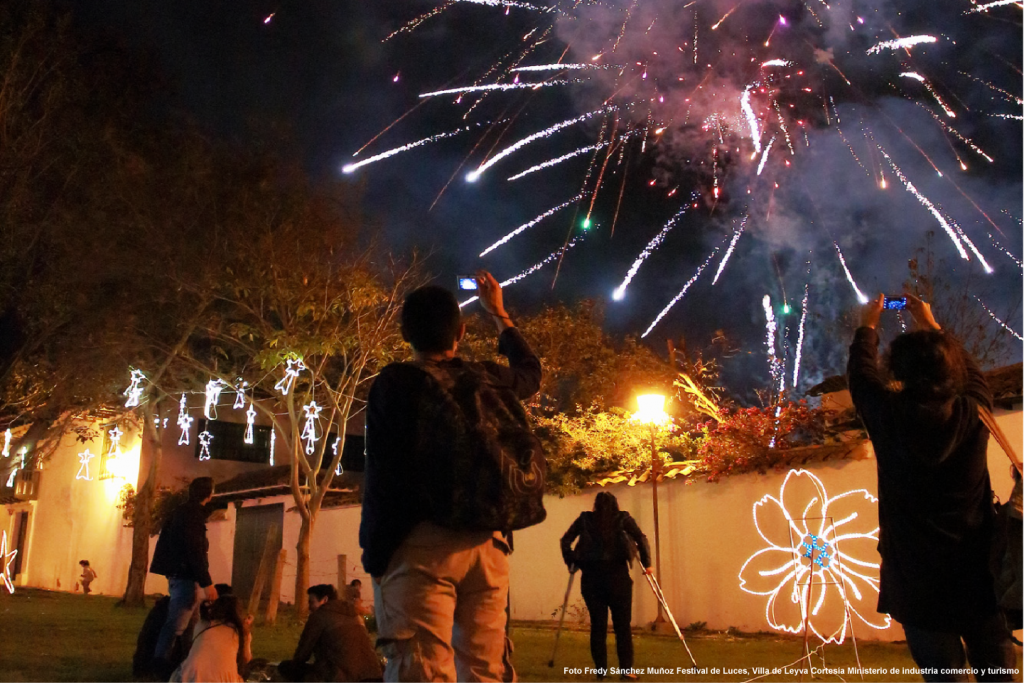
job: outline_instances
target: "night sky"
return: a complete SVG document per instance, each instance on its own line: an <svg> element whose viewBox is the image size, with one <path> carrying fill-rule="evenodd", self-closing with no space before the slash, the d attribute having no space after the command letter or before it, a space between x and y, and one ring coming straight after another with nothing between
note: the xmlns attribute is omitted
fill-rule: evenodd
<svg viewBox="0 0 1024 683"><path fill-rule="evenodd" d="M720 248L700 278L646 339L661 352L666 338L684 335L698 348L722 328L741 351L725 362L724 380L735 392L769 384L762 296L770 294L788 350L790 375L805 282L810 298L800 390L844 368L846 340L837 333L837 317L858 305L832 243L838 243L861 290L900 292L908 264L932 230L934 255L954 289L967 287L1018 332L1021 328L1021 269L991 238L1019 259L1022 251L1022 122L993 114L1021 115L1021 11L1012 6L969 15L970 1L833 2L831 20L819 0L746 2L714 32L707 27L735 6L732 0L698 0L700 59L692 63L693 9L668 0L642 0L613 60L637 77L621 79L622 70L586 71L583 84L490 94L464 118L475 97L418 99L422 92L512 78L500 71L485 77L492 65L510 60L549 26L550 34L521 64L586 61L614 38L629 0L602 0L570 16L460 4L387 42L384 37L439 3L353 0L233 3L192 0L164 3L94 0L72 4L82 27L120 36L142 53L152 54L171 81L177 103L209 134L246 144L275 125L290 132L291 148L315 178L348 178L364 187L365 211L379 219L394 250L433 249L430 267L446 283L483 265L503 280L542 260L575 235L585 239L566 253L553 288L554 263L507 290L506 299L515 311L590 296L606 303L606 328L614 334L641 334L716 248ZM501 236L581 192L592 155L585 155L512 183L507 176L597 141L600 116L528 146L470 184L464 176L489 156L532 133L601 106L610 92L618 92L620 131L639 130L649 114L667 130L640 153L640 133L623 156L613 155L585 236L573 207L559 212L482 259L476 256ZM738 116L740 96L769 58L787 58L795 63L781 96L795 154L790 154L766 97L755 100L765 130L760 143L776 138L763 175L757 175L751 137ZM882 147L916 188L967 234L996 272L986 276L974 257L964 262L932 213L904 187L878 150ZM360 147L413 107L417 107L354 160L465 125L471 130L343 175L340 170ZM697 201L642 266L620 302L611 297L638 254L682 206ZM916 34L937 36L935 44L868 56L865 50L881 40ZM710 168L715 128L706 129L709 113L727 110L733 116ZM716 286L710 285L732 233L748 213L747 226ZM990 163L940 128L929 111L993 157ZM956 117L948 117L924 85L900 73L922 73ZM1020 346L1012 337L1007 362L1020 361ZM538 82L556 74L523 74L522 79ZM783 299L794 312L782 315Z"/></svg>

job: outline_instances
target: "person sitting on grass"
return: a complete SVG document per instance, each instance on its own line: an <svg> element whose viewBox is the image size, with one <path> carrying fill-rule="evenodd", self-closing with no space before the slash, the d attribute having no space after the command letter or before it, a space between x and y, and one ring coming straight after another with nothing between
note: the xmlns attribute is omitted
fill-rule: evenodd
<svg viewBox="0 0 1024 683"><path fill-rule="evenodd" d="M358 613L353 599L339 600L335 587L326 583L310 587L307 591L310 615L306 623L292 659L283 661L278 666L278 673L285 681L382 681L382 670L362 618ZM311 656L315 659L312 664L307 663Z"/></svg>
<svg viewBox="0 0 1024 683"><path fill-rule="evenodd" d="M196 630L188 656L171 676L170 681L184 683L217 682L241 683L244 679L242 674L251 658L251 616L242 617L238 599L232 595L218 597L216 601L203 603L200 607L200 623L205 623L204 628Z"/></svg>

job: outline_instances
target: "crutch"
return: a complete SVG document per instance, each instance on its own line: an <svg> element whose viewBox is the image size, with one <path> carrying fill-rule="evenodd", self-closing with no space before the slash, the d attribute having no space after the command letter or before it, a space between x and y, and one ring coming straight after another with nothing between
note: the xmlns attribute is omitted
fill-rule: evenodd
<svg viewBox="0 0 1024 683"><path fill-rule="evenodd" d="M669 619L684 647L694 667L698 666L673 615L668 605L663 593L657 580L653 575L645 572L644 574L648 583Z"/></svg>
<svg viewBox="0 0 1024 683"><path fill-rule="evenodd" d="M563 602L562 611L560 617L553 650L551 658L548 663L549 668L553 668L561 632L563 626L575 574L576 573L571 570Z"/></svg>

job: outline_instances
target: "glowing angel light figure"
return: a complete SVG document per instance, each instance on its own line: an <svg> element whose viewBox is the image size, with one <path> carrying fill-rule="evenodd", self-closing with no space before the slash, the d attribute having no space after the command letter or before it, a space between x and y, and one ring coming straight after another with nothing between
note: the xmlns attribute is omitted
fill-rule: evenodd
<svg viewBox="0 0 1024 683"><path fill-rule="evenodd" d="M247 425L243 440L245 444L254 444L254 424L257 413L253 403L251 401L249 407L246 413L247 421Z"/></svg>
<svg viewBox="0 0 1024 683"><path fill-rule="evenodd" d="M286 359L286 363L285 376L275 384L274 388L282 393L282 395L289 395L295 380L300 372L307 368L301 359Z"/></svg>
<svg viewBox="0 0 1024 683"><path fill-rule="evenodd" d="M2 451L3 458L8 458L10 455L10 450L12 439L12 434L9 428L5 430L4 437L4 443Z"/></svg>
<svg viewBox="0 0 1024 683"><path fill-rule="evenodd" d="M314 400L302 408L306 416L306 420L300 438L306 441L305 454L312 455L315 450L315 444L318 439L315 432L315 422L323 408L317 405Z"/></svg>
<svg viewBox="0 0 1024 683"><path fill-rule="evenodd" d="M217 420L217 404L220 394L227 385L226 383L219 379L213 379L207 383L205 391L205 402L204 411L205 417L209 420Z"/></svg>
<svg viewBox="0 0 1024 683"><path fill-rule="evenodd" d="M332 445L332 450L334 457L337 457L338 449L339 445L341 441L340 437L336 437ZM341 476L344 472L340 459L333 473L337 476Z"/></svg>
<svg viewBox="0 0 1024 683"><path fill-rule="evenodd" d="M876 612L879 578L876 546L878 541L877 498L864 489L851 490L830 498L819 478L805 470L790 470L777 497L767 494L753 505L754 527L767 545L747 559L739 573L740 588L749 594L767 596L765 615L771 628L791 633L802 633L805 626L823 642L843 643L854 616L867 625L880 630L890 627L891 617Z"/></svg>
<svg viewBox="0 0 1024 683"><path fill-rule="evenodd" d="M2 571L0 571L0 578L11 595L14 593L14 586L11 577L11 573L14 559L18 553L18 549L8 552L8 539L6 529L0 532L0 563L2 563Z"/></svg>
<svg viewBox="0 0 1024 683"><path fill-rule="evenodd" d="M123 435L123 432L116 424L113 429L109 430L108 433L110 440L110 447L107 453L107 459L119 458L122 454L120 447L120 440Z"/></svg>
<svg viewBox="0 0 1024 683"><path fill-rule="evenodd" d="M248 382L243 380L242 378L238 378L237 383L235 387L236 393L235 399L232 408L236 410L241 409L245 407L245 398L244 394L245 390L248 386Z"/></svg>
<svg viewBox="0 0 1024 683"><path fill-rule="evenodd" d="M177 424L181 431L177 445L189 445L190 441L189 435L190 427L194 419L187 413L186 396L183 392L179 404L179 415L177 419Z"/></svg>
<svg viewBox="0 0 1024 683"><path fill-rule="evenodd" d="M125 406L127 408L134 407L139 405L143 389L141 383L145 378L143 371L136 369L131 369L130 385L122 394L128 397Z"/></svg>
<svg viewBox="0 0 1024 683"><path fill-rule="evenodd" d="M84 480L91 481L92 479L89 470L89 461L96 456L87 449L83 452L78 454L80 465L80 467L76 475L76 480Z"/></svg>
<svg viewBox="0 0 1024 683"><path fill-rule="evenodd" d="M210 460L212 456L210 450L210 446L214 437L210 432L204 430L198 434L198 438L200 447L199 461Z"/></svg>

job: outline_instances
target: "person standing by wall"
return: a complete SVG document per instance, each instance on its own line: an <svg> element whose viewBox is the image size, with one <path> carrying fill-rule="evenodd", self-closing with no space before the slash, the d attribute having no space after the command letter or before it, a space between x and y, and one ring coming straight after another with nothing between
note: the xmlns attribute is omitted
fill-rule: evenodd
<svg viewBox="0 0 1024 683"><path fill-rule="evenodd" d="M600 492L595 499L593 511L581 513L560 540L561 552L570 572L581 569L581 591L590 616L590 648L595 668L607 672L608 668L607 644L608 614L610 609L615 635L619 669L633 669L634 657L631 629L632 603L632 580L629 573L632 557L637 554L646 573L651 574L651 561L648 540L628 512L619 510L617 499L609 492ZM636 680L635 675L627 673L622 675L622 680ZM572 544L578 537L579 542L574 549ZM605 678L603 672L598 678Z"/></svg>
<svg viewBox="0 0 1024 683"><path fill-rule="evenodd" d="M170 598L167 616L157 641L154 657L158 670L167 669L175 640L184 632L198 603L199 590L204 591L207 601L215 601L218 595L209 572L208 547L205 522L208 514L204 506L213 498L214 482L211 477L198 477L189 484L187 501L174 510L163 527L156 545L149 572L167 576Z"/></svg>
<svg viewBox="0 0 1024 683"><path fill-rule="evenodd" d="M956 339L942 331L927 303L907 294L907 309L913 317L915 331L897 336L890 345L889 374L879 365L877 330L883 308L883 295L863 307L861 324L850 348L848 375L850 394L873 443L878 470L880 581L878 611L889 614L903 626L910 651L919 668L937 671L923 674L926 681L967 681L969 676L937 672L965 668L968 658L972 667L1008 672L979 675L979 680L1012 680L1015 657L1009 634L997 605L989 561L994 521L991 487L987 465L988 433L978 408L991 409L993 397L981 372ZM893 389L892 378L903 386Z"/></svg>
<svg viewBox="0 0 1024 683"><path fill-rule="evenodd" d="M98 574L92 569L88 560L81 560L79 564L82 568L82 574L80 578L83 591L84 594L90 594L91 592L90 586L93 580L97 578Z"/></svg>

